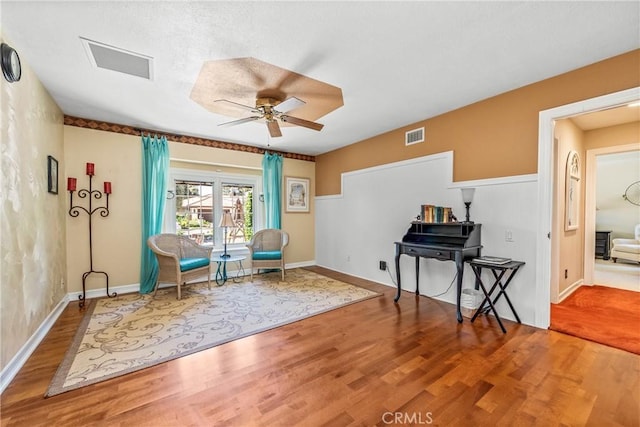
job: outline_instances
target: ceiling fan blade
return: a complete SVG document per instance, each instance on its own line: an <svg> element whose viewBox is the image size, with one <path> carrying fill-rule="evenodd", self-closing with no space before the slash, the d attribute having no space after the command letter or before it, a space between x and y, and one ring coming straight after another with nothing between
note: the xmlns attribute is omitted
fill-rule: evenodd
<svg viewBox="0 0 640 427"><path fill-rule="evenodd" d="M267 126L271 137L281 137L282 135L279 125L276 120L272 120L267 122Z"/></svg>
<svg viewBox="0 0 640 427"><path fill-rule="evenodd" d="M261 118L260 116L252 116L250 117L244 118L237 120L232 121L219 124L218 126L225 127L229 127L234 126L245 123L257 120Z"/></svg>
<svg viewBox="0 0 640 427"><path fill-rule="evenodd" d="M281 113L285 113L293 110L302 106L306 104L305 102L296 97L290 97L273 108L277 111Z"/></svg>
<svg viewBox="0 0 640 427"><path fill-rule="evenodd" d="M224 99L218 99L213 102L226 104L230 106L240 108L256 113L260 112L254 107L249 106L231 101Z"/></svg>
<svg viewBox="0 0 640 427"><path fill-rule="evenodd" d="M283 115L280 117L282 121L296 125L312 129L318 131L319 131L325 126L322 124L306 120L291 116Z"/></svg>

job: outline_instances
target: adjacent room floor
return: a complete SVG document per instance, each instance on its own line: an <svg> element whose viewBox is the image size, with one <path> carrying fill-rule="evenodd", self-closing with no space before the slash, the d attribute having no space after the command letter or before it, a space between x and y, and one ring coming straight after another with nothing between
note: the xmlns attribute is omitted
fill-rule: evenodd
<svg viewBox="0 0 640 427"><path fill-rule="evenodd" d="M640 263L635 263L627 262L620 260L616 263L611 260L596 259L594 271L594 284L603 285L640 292Z"/></svg>

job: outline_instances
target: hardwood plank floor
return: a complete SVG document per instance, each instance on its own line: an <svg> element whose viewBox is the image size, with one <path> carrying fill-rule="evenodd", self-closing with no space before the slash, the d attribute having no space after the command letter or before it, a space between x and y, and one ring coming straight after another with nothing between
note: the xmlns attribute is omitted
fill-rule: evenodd
<svg viewBox="0 0 640 427"><path fill-rule="evenodd" d="M455 321L455 306L407 293L394 305L394 289L314 266L313 271L384 293L382 297L374 298L121 377L45 399L44 394L82 318L75 301L66 308L54 327L1 397L1 426L70 426L81 425L136 426L344 426L348 425L529 426L639 426L640 418L640 356L551 331L505 322L508 332L504 336L493 318L481 318L472 324L466 319L461 325Z"/></svg>

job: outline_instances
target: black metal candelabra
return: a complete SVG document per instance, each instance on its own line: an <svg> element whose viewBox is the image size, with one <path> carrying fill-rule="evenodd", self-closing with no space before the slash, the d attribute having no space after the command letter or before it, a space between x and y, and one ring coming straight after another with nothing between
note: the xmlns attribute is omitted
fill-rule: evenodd
<svg viewBox="0 0 640 427"><path fill-rule="evenodd" d="M98 190L92 190L93 164L87 164L87 170L89 177L89 189L81 189L77 191L78 198L88 198L88 208L78 205L73 205L73 196L76 185L76 178L68 178L68 190L70 193L70 204L69 215L73 217L78 217L82 211L88 214L89 236L89 248L90 270L83 273L82 278L82 293L79 297L79 305L81 309L85 306L86 289L86 279L92 274L101 274L105 276L106 282L106 293L109 298L117 296L116 291L109 295L109 277L106 272L94 270L93 264L92 237L92 217L94 213L99 213L101 217L107 217L109 214L109 195L111 192L111 183L105 181L104 193ZM101 200L104 194L106 201L106 206L101 206L93 207L92 199ZM91 165L91 173L89 173L89 165Z"/></svg>

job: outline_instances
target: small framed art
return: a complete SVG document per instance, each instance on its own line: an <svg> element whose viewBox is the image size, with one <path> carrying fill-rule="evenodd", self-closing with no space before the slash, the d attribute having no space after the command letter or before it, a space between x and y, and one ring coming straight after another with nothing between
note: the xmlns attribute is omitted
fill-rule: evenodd
<svg viewBox="0 0 640 427"><path fill-rule="evenodd" d="M571 151L568 156L567 160L565 177L566 181L565 186L565 230L568 231L577 229L579 221L579 211L580 181L581 177L580 170L580 159L578 153L575 151Z"/></svg>
<svg viewBox="0 0 640 427"><path fill-rule="evenodd" d="M48 156L47 170L48 174L48 192L54 194L58 194L58 162L53 156Z"/></svg>
<svg viewBox="0 0 640 427"><path fill-rule="evenodd" d="M285 211L291 213L309 213L309 178L285 177Z"/></svg>

